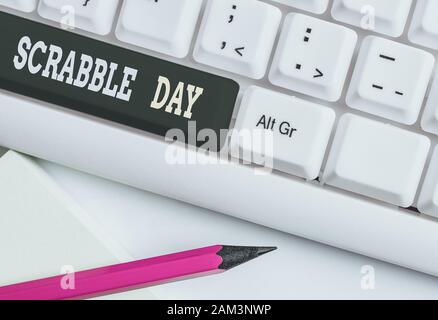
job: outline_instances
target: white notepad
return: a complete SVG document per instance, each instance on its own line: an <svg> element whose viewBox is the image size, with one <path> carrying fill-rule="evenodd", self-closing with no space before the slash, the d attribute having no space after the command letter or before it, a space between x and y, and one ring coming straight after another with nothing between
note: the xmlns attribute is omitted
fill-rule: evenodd
<svg viewBox="0 0 438 320"><path fill-rule="evenodd" d="M14 152L9 152L0 159L0 250L1 254L0 273L0 286L57 275L70 270L78 271L133 260L132 256L94 221L63 191L56 184L32 159Z"/></svg>

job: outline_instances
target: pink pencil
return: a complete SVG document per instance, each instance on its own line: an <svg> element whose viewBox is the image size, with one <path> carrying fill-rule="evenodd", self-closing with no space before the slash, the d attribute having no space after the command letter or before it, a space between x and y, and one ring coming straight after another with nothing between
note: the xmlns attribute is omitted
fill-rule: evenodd
<svg viewBox="0 0 438 320"><path fill-rule="evenodd" d="M216 245L208 247L131 262L109 266L75 273L73 278L74 286L69 283L68 288L62 285L65 275L57 276L23 283L0 287L0 300L51 300L74 299L93 297L166 283L184 279L219 273L225 271L276 249L275 247L245 247Z"/></svg>

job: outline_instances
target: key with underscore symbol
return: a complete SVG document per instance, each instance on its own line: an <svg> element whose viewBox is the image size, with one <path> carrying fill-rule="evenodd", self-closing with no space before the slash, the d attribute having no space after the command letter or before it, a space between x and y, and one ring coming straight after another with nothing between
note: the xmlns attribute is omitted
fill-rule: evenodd
<svg viewBox="0 0 438 320"><path fill-rule="evenodd" d="M433 70L435 60L433 55L425 51L385 39L373 36L368 36L363 41L347 95L346 102L349 107L405 124L412 125L417 121Z"/></svg>

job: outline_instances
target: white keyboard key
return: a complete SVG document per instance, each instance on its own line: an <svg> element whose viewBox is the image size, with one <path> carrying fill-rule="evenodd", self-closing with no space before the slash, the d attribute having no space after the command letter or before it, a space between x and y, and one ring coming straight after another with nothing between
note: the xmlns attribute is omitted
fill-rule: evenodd
<svg viewBox="0 0 438 320"><path fill-rule="evenodd" d="M417 0L417 4L409 32L408 36L410 41L417 44L437 50L438 50L438 1L434 0Z"/></svg>
<svg viewBox="0 0 438 320"><path fill-rule="evenodd" d="M438 145L434 151L425 180L423 184L422 188L418 202L418 208L420 212L438 218Z"/></svg>
<svg viewBox="0 0 438 320"><path fill-rule="evenodd" d="M25 12L31 12L35 10L37 5L37 0L0 0L0 5L2 5L7 7Z"/></svg>
<svg viewBox="0 0 438 320"><path fill-rule="evenodd" d="M210 0L206 8L201 28L194 51L194 59L198 62L256 79L261 79L265 74L274 43L281 18L281 12L278 8L256 0Z"/></svg>
<svg viewBox="0 0 438 320"><path fill-rule="evenodd" d="M329 0L272 0L274 1L282 4L300 9L318 14L321 14L325 12L328 6L329 2Z"/></svg>
<svg viewBox="0 0 438 320"><path fill-rule="evenodd" d="M244 160L277 169L284 172L311 180L318 177L332 129L335 118L335 114L332 109L276 92L253 86L246 90L238 116L233 137L233 150L238 150L240 158ZM247 137L249 133L251 138Z"/></svg>
<svg viewBox="0 0 438 320"><path fill-rule="evenodd" d="M424 131L438 135L438 69L436 69L434 78L426 105L421 124L421 126Z"/></svg>
<svg viewBox="0 0 438 320"><path fill-rule="evenodd" d="M385 34L393 37L397 37L401 36L404 30L412 2L412 0L334 0L332 11L333 18L339 21L360 27L363 29Z"/></svg>
<svg viewBox="0 0 438 320"><path fill-rule="evenodd" d="M122 7L120 16L116 31L116 35L119 40L151 50L170 55L175 57L182 58L188 54L196 25L198 20L202 4L202 0L162 0L158 1L148 0L125 0Z"/></svg>
<svg viewBox="0 0 438 320"><path fill-rule="evenodd" d="M430 140L426 137L385 124L350 114L346 114L341 117L323 177L323 182L333 186L403 207L410 207L413 203L430 147Z"/></svg>
<svg viewBox="0 0 438 320"><path fill-rule="evenodd" d="M110 33L114 20L119 1L120 0L41 0L38 7L38 13L43 17L61 24L62 28L71 29L78 28L101 35L106 35Z"/></svg>
<svg viewBox="0 0 438 320"><path fill-rule="evenodd" d="M270 82L278 86L309 95L330 101L335 101L340 98L344 84L354 52L357 39L356 33L350 29L305 15L292 13L287 16L269 76Z"/></svg>
<svg viewBox="0 0 438 320"><path fill-rule="evenodd" d="M413 124L417 121L433 70L435 59L431 54L421 50L385 39L372 36L368 36L363 42L346 99L347 105L355 109L359 110L409 125Z"/></svg>

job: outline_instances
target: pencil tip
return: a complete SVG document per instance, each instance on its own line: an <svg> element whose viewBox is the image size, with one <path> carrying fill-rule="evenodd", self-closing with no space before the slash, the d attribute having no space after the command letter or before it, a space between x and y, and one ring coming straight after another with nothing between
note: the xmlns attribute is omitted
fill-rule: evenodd
<svg viewBox="0 0 438 320"><path fill-rule="evenodd" d="M222 248L217 254L222 257L222 262L218 269L228 270L242 264L254 259L265 254L273 251L277 249L277 247L255 247L233 246L222 246Z"/></svg>
<svg viewBox="0 0 438 320"><path fill-rule="evenodd" d="M277 247L258 247L257 250L258 257L259 256L266 254L275 250L277 250Z"/></svg>

